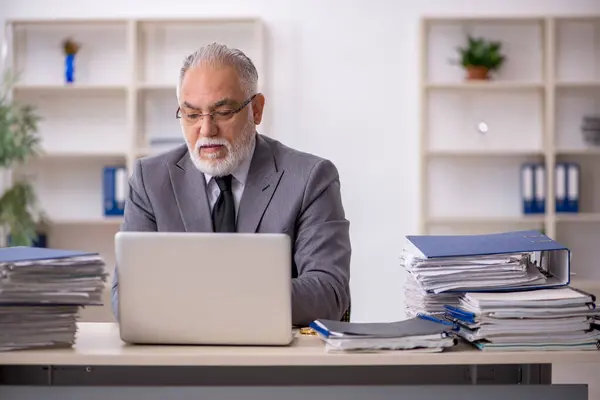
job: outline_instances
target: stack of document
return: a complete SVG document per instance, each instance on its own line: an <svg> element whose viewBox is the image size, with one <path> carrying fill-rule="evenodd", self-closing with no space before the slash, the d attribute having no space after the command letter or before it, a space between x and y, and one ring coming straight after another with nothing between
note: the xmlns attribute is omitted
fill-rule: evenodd
<svg viewBox="0 0 600 400"><path fill-rule="evenodd" d="M444 312L443 305L457 305L461 295L466 292L522 290L561 286L567 283L569 270L569 250L545 235L533 230L490 234L468 235L425 235L407 236L400 258L402 267L406 275L405 294L405 313L411 316L421 313L435 313Z"/></svg>
<svg viewBox="0 0 600 400"><path fill-rule="evenodd" d="M73 344L76 331L76 317L78 310L78 306L13 306L0 306L0 324L1 328L0 341L0 351L15 350L44 347L69 347Z"/></svg>
<svg viewBox="0 0 600 400"><path fill-rule="evenodd" d="M363 352L398 350L420 352L440 352L447 348L455 345L457 339L456 335L457 325L449 321L432 317L428 315L420 315L420 316L401 321L388 323L353 323L319 319L309 325L325 343L326 352L338 352L342 351Z"/></svg>
<svg viewBox="0 0 600 400"><path fill-rule="evenodd" d="M96 253L91 253L53 249L21 247L0 248L0 324L2 331L0 338L0 349L5 350L38 347L72 345L75 340L77 315L80 307L102 304L102 295L107 277L104 260Z"/></svg>
<svg viewBox="0 0 600 400"><path fill-rule="evenodd" d="M594 321L600 314L596 306L594 295L568 287L512 292L466 293L461 297L459 306L447 306L447 319L460 324L459 335L479 348L486 351L529 350L597 350L600 345L600 330L594 329Z"/></svg>
<svg viewBox="0 0 600 400"><path fill-rule="evenodd" d="M452 291L470 291L475 290L512 288L523 285L546 282L546 277L536 266L532 261L528 253L513 253L497 255L488 255L453 257L430 259L417 256L407 251L403 255L403 266L420 287L426 291L436 294Z"/></svg>
<svg viewBox="0 0 600 400"><path fill-rule="evenodd" d="M413 275L408 274L405 281L404 288L405 311L406 317L415 317L421 313L428 314L444 314L446 305L458 305L461 294L452 292L448 293L431 293L424 289Z"/></svg>

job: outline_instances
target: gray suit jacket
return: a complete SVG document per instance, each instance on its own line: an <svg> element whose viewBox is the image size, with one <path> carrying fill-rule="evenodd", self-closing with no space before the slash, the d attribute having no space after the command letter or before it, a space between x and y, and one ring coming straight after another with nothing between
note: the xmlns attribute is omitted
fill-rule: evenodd
<svg viewBox="0 0 600 400"><path fill-rule="evenodd" d="M348 221L342 204L338 171L331 161L294 150L273 139L257 134L256 147L239 207L237 227L238 232L285 233L291 237L293 246L292 273L292 320L295 325L305 325L318 318L340 320L350 304L349 284L351 249ZM212 225L204 175L191 162L186 145L181 146L166 153L137 160L131 176L129 193L125 208L123 231L155 231L212 232ZM118 320L118 280L116 272L112 288L113 312Z"/></svg>

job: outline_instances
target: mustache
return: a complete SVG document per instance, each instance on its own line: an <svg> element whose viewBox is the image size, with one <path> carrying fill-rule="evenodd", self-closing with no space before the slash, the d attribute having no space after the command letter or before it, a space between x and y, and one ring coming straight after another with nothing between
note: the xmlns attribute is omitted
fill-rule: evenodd
<svg viewBox="0 0 600 400"><path fill-rule="evenodd" d="M221 138L201 138L196 141L195 147L198 151L201 147L211 145L222 145L229 149L231 148L231 144L225 139Z"/></svg>

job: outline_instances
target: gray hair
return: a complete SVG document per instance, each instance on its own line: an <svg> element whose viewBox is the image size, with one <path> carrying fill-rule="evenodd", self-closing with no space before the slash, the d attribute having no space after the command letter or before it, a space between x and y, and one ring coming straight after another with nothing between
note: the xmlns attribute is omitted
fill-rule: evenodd
<svg viewBox="0 0 600 400"><path fill-rule="evenodd" d="M186 57L180 70L179 78L177 86L177 98L179 98L181 84L187 70L205 63L215 66L220 66L225 65L234 67L248 96L257 92L258 73L253 62L245 53L238 49L234 48L230 48L225 45L216 43L212 43L198 49Z"/></svg>

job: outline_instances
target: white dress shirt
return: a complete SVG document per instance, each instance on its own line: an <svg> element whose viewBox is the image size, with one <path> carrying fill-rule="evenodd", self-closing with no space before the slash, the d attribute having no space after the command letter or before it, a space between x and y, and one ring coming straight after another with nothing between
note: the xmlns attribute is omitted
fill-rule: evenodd
<svg viewBox="0 0 600 400"><path fill-rule="evenodd" d="M235 207L236 219L238 214L239 206L241 199L247 180L249 169L254 151L254 147L250 153L250 157L243 161L232 174L232 189ZM205 177L207 186L207 194L211 213L220 194L220 190L216 182L213 178L213 176L205 173Z"/></svg>

